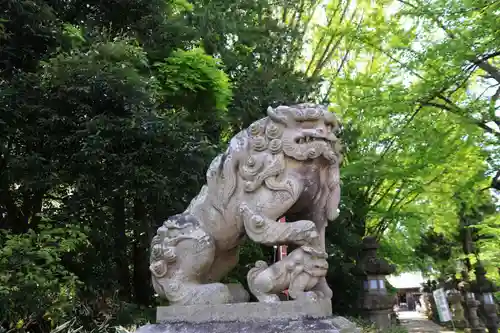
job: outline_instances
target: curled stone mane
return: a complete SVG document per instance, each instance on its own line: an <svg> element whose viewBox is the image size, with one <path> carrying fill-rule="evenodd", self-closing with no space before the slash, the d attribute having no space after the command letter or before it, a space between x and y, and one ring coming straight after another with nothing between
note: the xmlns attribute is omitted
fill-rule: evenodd
<svg viewBox="0 0 500 333"><path fill-rule="evenodd" d="M246 129L237 134L231 141L225 153L218 156L214 159L207 173L207 180L208 190L212 197L214 206L221 211L228 205L235 192L238 182L243 182L243 188L245 192L253 192L264 183L269 189L277 191L285 191L293 196L297 190L294 186L294 182L290 181L284 177L284 172L287 165L284 150L293 150L295 145L289 138L283 138L283 134L286 129L294 129L296 122L324 119L336 129L338 125L335 115L316 105L302 104L289 107L267 108L268 116L253 123ZM338 185L339 181L338 163L340 159L340 146L336 143L333 152L337 163L331 163L328 172L324 177L325 185L322 191L323 200L327 200Z"/></svg>

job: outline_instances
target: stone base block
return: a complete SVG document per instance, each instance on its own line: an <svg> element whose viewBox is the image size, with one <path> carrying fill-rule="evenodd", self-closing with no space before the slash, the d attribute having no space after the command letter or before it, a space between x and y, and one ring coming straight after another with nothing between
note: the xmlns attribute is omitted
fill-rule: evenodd
<svg viewBox="0 0 500 333"><path fill-rule="evenodd" d="M317 302L291 301L287 301L272 303L254 302L211 305L169 306L157 308L157 322L160 323L173 321L180 321L197 323L219 321L246 321L250 320L285 319L294 320L306 317L315 318L322 318L332 316L331 300L322 300Z"/></svg>
<svg viewBox="0 0 500 333"><path fill-rule="evenodd" d="M152 324L140 327L135 333L286 333L360 333L360 330L354 326L351 322L342 317L334 317L322 319L306 318L298 320L271 319L259 321L242 321L210 322L197 323L189 322L184 322Z"/></svg>
<svg viewBox="0 0 500 333"><path fill-rule="evenodd" d="M242 303L215 305L202 305L161 307L157 308L157 324L147 325L139 328L136 333L233 333L279 333L283 332L296 333L356 333L360 332L353 323L342 317L332 317L331 303L328 299L324 301L312 302L286 301L277 303Z"/></svg>
<svg viewBox="0 0 500 333"><path fill-rule="evenodd" d="M393 322L391 314L392 314L392 309L387 309L385 310L377 310L367 311L367 316L370 321L375 324L375 326L383 331L388 329L389 328L393 325Z"/></svg>

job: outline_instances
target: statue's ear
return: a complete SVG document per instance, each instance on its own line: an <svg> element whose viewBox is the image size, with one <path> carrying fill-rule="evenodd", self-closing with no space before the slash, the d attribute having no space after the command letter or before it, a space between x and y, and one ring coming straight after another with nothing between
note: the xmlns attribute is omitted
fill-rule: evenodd
<svg viewBox="0 0 500 333"><path fill-rule="evenodd" d="M270 105L267 110L267 114L270 119L278 123L280 123L286 125L290 124L293 120L293 115L290 107L286 106L279 106L276 108L272 108Z"/></svg>

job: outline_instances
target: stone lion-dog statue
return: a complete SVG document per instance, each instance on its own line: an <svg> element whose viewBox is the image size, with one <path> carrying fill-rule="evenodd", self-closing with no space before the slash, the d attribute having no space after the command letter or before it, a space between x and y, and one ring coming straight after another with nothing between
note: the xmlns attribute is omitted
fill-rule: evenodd
<svg viewBox="0 0 500 333"><path fill-rule="evenodd" d="M258 120L232 138L226 151L213 160L206 174L207 182L183 213L169 217L158 230L151 243L150 267L154 289L160 297L168 299L171 305L218 304L248 301L249 295L241 284L224 284L219 282L237 265L239 248L246 239L265 245L294 245L299 247L281 262L267 268L261 262L248 274L250 290L261 301L272 302L278 299L272 296L283 288L291 288L291 298L314 297L332 298L332 292L325 279L327 267L325 245L325 230L328 222L337 218L340 195L339 165L341 161L341 146L336 134L339 128L337 117L324 106L308 104L267 108L267 117ZM269 285L262 281L270 277L287 276L280 285ZM280 223L276 220L283 216L294 222Z"/></svg>

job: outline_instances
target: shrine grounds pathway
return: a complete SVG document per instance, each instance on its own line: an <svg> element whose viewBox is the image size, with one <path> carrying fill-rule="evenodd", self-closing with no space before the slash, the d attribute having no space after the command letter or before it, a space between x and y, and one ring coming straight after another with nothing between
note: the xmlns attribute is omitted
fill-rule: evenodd
<svg viewBox="0 0 500 333"><path fill-rule="evenodd" d="M419 312L415 311L400 311L399 314L399 319L403 327L407 328L409 333L454 333L456 332L442 327L425 318L423 314Z"/></svg>

